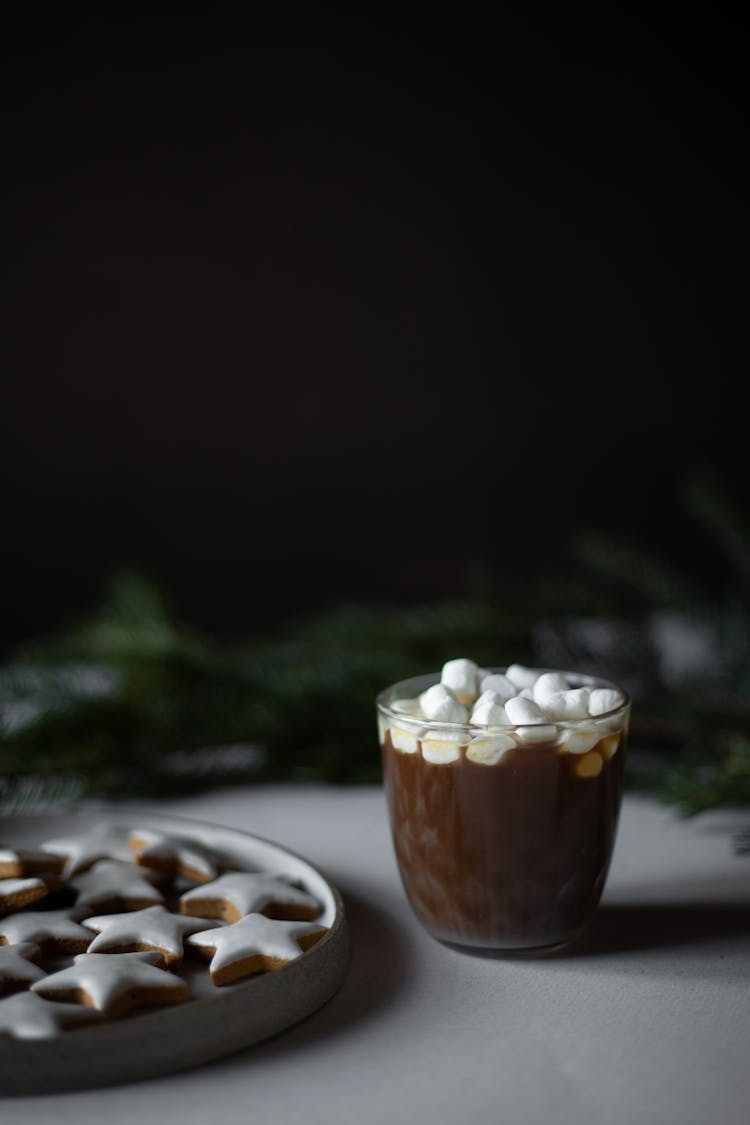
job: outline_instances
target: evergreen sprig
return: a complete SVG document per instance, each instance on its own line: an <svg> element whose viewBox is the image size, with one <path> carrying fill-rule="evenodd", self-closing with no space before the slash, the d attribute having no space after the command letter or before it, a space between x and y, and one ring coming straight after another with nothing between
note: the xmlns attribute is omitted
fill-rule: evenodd
<svg viewBox="0 0 750 1125"><path fill-rule="evenodd" d="M374 706L375 694L392 682L436 668L461 652L488 666L516 660L604 672L628 687L634 699L629 780L688 815L715 806L750 806L749 538L739 513L712 482L690 481L685 493L686 510L721 548L734 576L720 591L703 589L666 559L628 540L587 533L578 539L570 573L550 575L542 584L485 583L481 595L420 606L344 605L284 624L266 634L231 643L204 636L177 620L160 590L142 574L117 574L100 608L55 636L28 643L0 672L0 801L6 805L58 799L71 793L125 796L187 791L232 779L375 781L380 777ZM648 768L639 766L638 750L647 752Z"/></svg>

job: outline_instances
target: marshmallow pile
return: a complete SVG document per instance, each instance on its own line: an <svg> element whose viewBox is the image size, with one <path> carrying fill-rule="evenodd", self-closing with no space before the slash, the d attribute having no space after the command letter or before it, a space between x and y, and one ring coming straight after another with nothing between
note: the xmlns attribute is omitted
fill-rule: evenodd
<svg viewBox="0 0 750 1125"><path fill-rule="evenodd" d="M625 725L622 717L608 721L606 717L625 702L623 694L613 687L576 686L564 671L544 671L513 663L502 673L484 670L470 659L458 658L444 663L439 681L415 698L395 700L387 706L408 721L405 725L381 720L381 740L387 726L394 749L404 753L416 753L420 748L424 759L439 765L460 759L460 747L465 746L467 759L484 764L496 764L512 749L552 743L559 751L599 759L580 763L581 776L594 776L601 770L602 760L615 754ZM435 727L431 724L454 724L465 728ZM595 746L600 753L589 755Z"/></svg>

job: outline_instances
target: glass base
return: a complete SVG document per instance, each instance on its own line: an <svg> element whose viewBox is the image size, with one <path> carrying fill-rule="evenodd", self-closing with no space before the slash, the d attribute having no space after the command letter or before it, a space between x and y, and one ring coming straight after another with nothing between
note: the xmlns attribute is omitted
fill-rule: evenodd
<svg viewBox="0 0 750 1125"><path fill-rule="evenodd" d="M427 930L432 937L446 947L459 952L487 958L515 960L534 959L549 957L569 951L585 933L587 926L583 926L572 933L553 940L511 942L503 943L496 941L485 943L474 941L463 941L459 938L451 938Z"/></svg>

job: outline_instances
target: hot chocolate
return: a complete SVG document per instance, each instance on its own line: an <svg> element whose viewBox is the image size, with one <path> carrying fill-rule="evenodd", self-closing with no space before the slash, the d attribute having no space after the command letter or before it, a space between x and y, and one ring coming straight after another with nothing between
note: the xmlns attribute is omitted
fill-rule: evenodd
<svg viewBox="0 0 750 1125"><path fill-rule="evenodd" d="M527 669L529 684L521 688L510 679L482 692L482 675L459 697L444 681L434 692L436 677L423 677L397 685L378 699L383 771L395 851L406 893L419 920L434 937L465 945L508 950L549 947L567 943L584 928L601 896L612 854L622 794L624 754L629 704L624 694L611 685L585 677ZM431 707L452 711L453 719L429 719ZM446 693L467 713L464 718ZM483 673L486 680L506 673Z"/></svg>

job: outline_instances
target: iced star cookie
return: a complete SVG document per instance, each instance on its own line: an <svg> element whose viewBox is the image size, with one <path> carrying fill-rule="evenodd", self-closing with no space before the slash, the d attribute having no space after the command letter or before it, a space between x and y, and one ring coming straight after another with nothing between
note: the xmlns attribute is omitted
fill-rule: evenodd
<svg viewBox="0 0 750 1125"><path fill-rule="evenodd" d="M275 917L296 920L309 920L315 918L320 912L319 904L311 895L268 873L255 873L232 871L226 873L213 882L187 891L180 898L180 911L188 915L222 919L231 923L250 913L261 912Z"/></svg>
<svg viewBox="0 0 750 1125"><path fill-rule="evenodd" d="M213 984L222 985L259 971L276 969L297 958L320 939L327 931L325 927L313 922L278 920L254 912L234 923L218 929L195 933L187 939L187 944L205 958L210 958L209 970Z"/></svg>
<svg viewBox="0 0 750 1125"><path fill-rule="evenodd" d="M54 874L61 875L65 862L63 857L37 850L0 848L0 879L15 877L23 877Z"/></svg>
<svg viewBox="0 0 750 1125"><path fill-rule="evenodd" d="M88 948L89 953L152 951L161 955L165 967L173 969L179 966L183 958L183 943L186 936L221 925L220 921L214 921L203 918L192 918L172 913L162 906L158 905L140 910L99 916L84 919L82 924L98 933Z"/></svg>
<svg viewBox="0 0 750 1125"><path fill-rule="evenodd" d="M8 1036L20 1039L43 1039L55 1037L61 1028L70 1028L95 1022L100 1018L99 1013L89 1008L67 1003L52 1002L41 998L31 991L26 991L0 1000L0 1036Z"/></svg>
<svg viewBox="0 0 750 1125"><path fill-rule="evenodd" d="M97 909L103 913L115 911L138 910L164 902L164 896L144 874L138 872L131 864L115 860L99 860L87 871L70 879L69 883L78 893L75 906L77 913L84 907Z"/></svg>
<svg viewBox="0 0 750 1125"><path fill-rule="evenodd" d="M114 954L83 953L75 956L73 966L52 974L30 986L33 992L47 999L66 1001L96 1009L106 1016L113 1017L123 1015L132 1008L180 1002L188 998L189 992L187 982L162 968L160 954L151 951Z"/></svg>
<svg viewBox="0 0 750 1125"><path fill-rule="evenodd" d="M57 889L61 884L60 879L56 876L33 877L0 879L0 913L14 911L46 897L52 889Z"/></svg>
<svg viewBox="0 0 750 1125"><path fill-rule="evenodd" d="M87 949L92 939L92 933L74 921L68 910L22 911L0 919L0 945L14 945L25 942L34 942L40 947L42 955L80 953Z"/></svg>
<svg viewBox="0 0 750 1125"><path fill-rule="evenodd" d="M68 878L90 869L97 861L105 859L129 859L126 840L123 832L114 830L102 823L85 833L45 841L40 844L41 850L62 858L64 862L63 877Z"/></svg>
<svg viewBox="0 0 750 1125"><path fill-rule="evenodd" d="M42 955L39 946L30 942L24 942L9 946L0 946L0 997L26 989L34 982L43 978L46 973L34 962Z"/></svg>
<svg viewBox="0 0 750 1125"><path fill-rule="evenodd" d="M210 850L197 842L143 828L133 828L129 834L128 841L135 854L134 862L138 865L172 876L178 875L198 883L207 883L216 878L218 874L217 859Z"/></svg>

